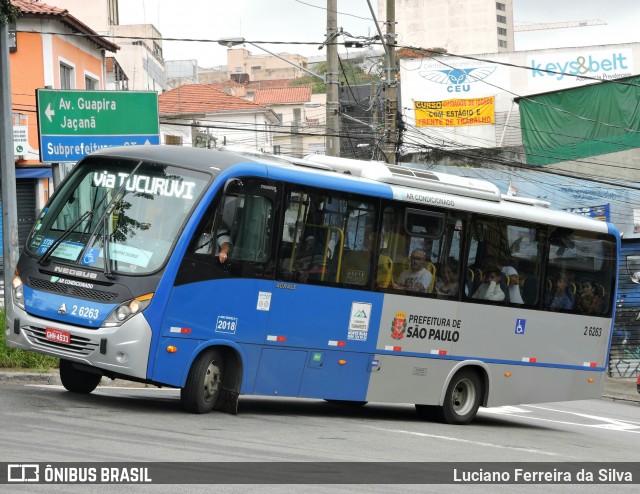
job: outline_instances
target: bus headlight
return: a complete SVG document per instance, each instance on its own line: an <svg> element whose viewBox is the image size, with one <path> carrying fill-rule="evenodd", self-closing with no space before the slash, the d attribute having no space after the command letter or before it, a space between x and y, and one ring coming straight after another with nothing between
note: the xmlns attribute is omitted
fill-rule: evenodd
<svg viewBox="0 0 640 494"><path fill-rule="evenodd" d="M119 326L135 315L142 311L148 307L153 297L154 293L150 293L122 303L113 310L105 320L102 326L105 327L115 327Z"/></svg>
<svg viewBox="0 0 640 494"><path fill-rule="evenodd" d="M12 281L12 297L14 304L24 310L24 292L22 280L19 276L15 276Z"/></svg>

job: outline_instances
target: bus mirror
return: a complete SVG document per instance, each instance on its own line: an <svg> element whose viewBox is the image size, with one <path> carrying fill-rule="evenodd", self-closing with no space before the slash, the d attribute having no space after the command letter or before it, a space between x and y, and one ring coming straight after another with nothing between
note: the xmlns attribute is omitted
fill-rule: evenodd
<svg viewBox="0 0 640 494"><path fill-rule="evenodd" d="M640 271L635 271L631 276L631 280L633 283L640 284Z"/></svg>
<svg viewBox="0 0 640 494"><path fill-rule="evenodd" d="M244 189L244 183L239 179L235 178L230 180L225 184L224 191L224 195L235 194L242 194Z"/></svg>

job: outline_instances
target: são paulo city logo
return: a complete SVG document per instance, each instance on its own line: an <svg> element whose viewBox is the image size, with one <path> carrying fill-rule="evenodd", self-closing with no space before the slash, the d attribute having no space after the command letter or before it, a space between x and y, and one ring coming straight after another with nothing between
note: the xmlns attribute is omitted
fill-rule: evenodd
<svg viewBox="0 0 640 494"><path fill-rule="evenodd" d="M402 311L397 311L391 326L391 337L396 340L407 338L412 338L433 340L451 342L457 342L460 337L459 329L461 328L461 320L442 317L411 314L407 317L406 313Z"/></svg>
<svg viewBox="0 0 640 494"><path fill-rule="evenodd" d="M407 323L406 322L406 317L405 312L399 311L393 320L391 330L391 337L397 340L402 339L406 330Z"/></svg>

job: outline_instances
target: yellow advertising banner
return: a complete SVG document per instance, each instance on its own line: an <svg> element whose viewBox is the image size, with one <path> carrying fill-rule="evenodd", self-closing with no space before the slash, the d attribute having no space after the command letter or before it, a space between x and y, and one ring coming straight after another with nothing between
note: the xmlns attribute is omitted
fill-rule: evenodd
<svg viewBox="0 0 640 494"><path fill-rule="evenodd" d="M468 99L454 99L441 101L423 102L415 101L414 106L416 125L417 127L438 126L463 126L493 124L495 123L495 96L478 98Z"/></svg>

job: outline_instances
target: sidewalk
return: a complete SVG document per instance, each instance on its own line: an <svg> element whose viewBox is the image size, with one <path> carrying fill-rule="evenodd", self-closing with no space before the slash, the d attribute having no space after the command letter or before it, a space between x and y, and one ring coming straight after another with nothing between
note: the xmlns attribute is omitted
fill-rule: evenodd
<svg viewBox="0 0 640 494"><path fill-rule="evenodd" d="M636 378L616 378L606 377L604 389L602 397L604 399L609 399L613 401L628 401L640 403L640 394L637 390L637 385Z"/></svg>
<svg viewBox="0 0 640 494"><path fill-rule="evenodd" d="M640 393L637 392L636 378L614 378L606 377L602 399L640 403ZM41 373L21 371L16 371L9 369L0 369L0 384L29 384L60 385L60 379L57 371L48 373ZM142 387L156 387L154 386L124 380L103 378L99 386Z"/></svg>

